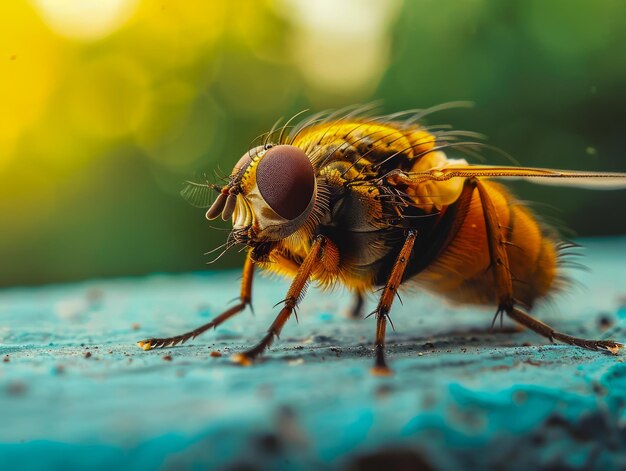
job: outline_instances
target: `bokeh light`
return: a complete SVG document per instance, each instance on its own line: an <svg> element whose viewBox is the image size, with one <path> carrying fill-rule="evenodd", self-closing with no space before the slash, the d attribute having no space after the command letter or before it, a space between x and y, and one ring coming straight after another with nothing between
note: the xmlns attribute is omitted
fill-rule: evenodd
<svg viewBox="0 0 626 471"><path fill-rule="evenodd" d="M285 17L292 22L295 30L290 42L290 56L310 89L307 96L312 103L328 100L330 94L335 101L340 97L346 100L371 95L375 90L390 61L391 49L390 29L399 11L400 4L399 0L392 0L383 2L377 1L348 0L340 2L329 0L306 2L295 0L284 0Z"/></svg>
<svg viewBox="0 0 626 471"><path fill-rule="evenodd" d="M91 40L104 37L110 34L122 25L132 14L138 1L136 0L33 0L33 4L47 25L57 34L66 38Z"/></svg>

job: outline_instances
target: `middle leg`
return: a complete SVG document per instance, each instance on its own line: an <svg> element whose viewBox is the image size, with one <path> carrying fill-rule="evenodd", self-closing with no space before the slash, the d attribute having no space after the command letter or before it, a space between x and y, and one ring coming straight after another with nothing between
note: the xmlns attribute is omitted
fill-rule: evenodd
<svg viewBox="0 0 626 471"><path fill-rule="evenodd" d="M395 262L390 275L385 285L376 310L372 314L376 314L376 334L374 351L375 353L375 364L371 371L373 375L382 376L389 376L392 372L385 362L385 342L386 326L389 314L393 301L401 282L415 242L416 236L416 231L409 231L403 246Z"/></svg>

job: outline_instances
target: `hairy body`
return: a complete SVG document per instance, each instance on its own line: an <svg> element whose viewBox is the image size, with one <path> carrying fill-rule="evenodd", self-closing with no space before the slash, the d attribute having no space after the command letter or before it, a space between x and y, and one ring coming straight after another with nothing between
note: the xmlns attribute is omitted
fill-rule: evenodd
<svg viewBox="0 0 626 471"><path fill-rule="evenodd" d="M313 127L296 138L292 144L307 150L308 155L317 156L320 148L340 149L329 159L313 159L327 162L319 170L319 178L329 194L328 204L321 210L324 214L311 215L320 223L306 226L271 248L263 247L271 252L260 256L260 268L293 277L310 249L313 232L325 235L334 247L325 249L338 254L311 276L323 285L342 284L355 291L366 292L384 284L399 252L407 229L415 230L418 236L402 281L417 285L455 302L493 305L496 296L482 207L477 192L463 191L463 182L443 182L435 186L429 180L416 185L408 191L398 182L380 180L380 176L390 170L384 166L372 173L368 169L392 156L390 163L402 162L400 171L426 171L436 166L467 165L465 161L450 161L439 148L441 144L433 135L416 126L404 128L391 124L371 126L357 121L343 123L341 127L330 125ZM557 272L557 239L537 221L528 209L513 198L505 187L486 180L485 185L492 198L502 225L506 227L507 253L513 278L514 297L526 306L532 306L537 299L549 293L554 286Z"/></svg>
<svg viewBox="0 0 626 471"><path fill-rule="evenodd" d="M358 295L383 287L376 310L375 373L389 374L384 357L385 331L393 299L402 285L418 286L454 302L495 306L497 311L547 337L589 349L617 352L622 345L612 341L585 340L563 334L528 315L536 301L560 287L559 254L566 246L502 185L491 180L497 178L522 178L555 182L574 181L576 185L604 188L624 187L626 177L622 174L574 172L530 168L471 165L464 159L450 159L444 151L464 151L471 155L479 143L465 140L472 133L426 128L415 123L420 113L367 118L351 113L307 120L284 137L285 126L274 144L271 131L263 145L252 149L238 161L228 181L207 213L209 220L219 216L234 223L227 245L244 244L248 246L240 303L198 329L176 337L146 340L139 343L144 349L178 344L196 336L243 310L250 303L253 266L294 278L281 311L263 339L255 347L235 357L237 362L248 365L274 341L305 292L306 286L311 279L326 287L341 283Z"/></svg>

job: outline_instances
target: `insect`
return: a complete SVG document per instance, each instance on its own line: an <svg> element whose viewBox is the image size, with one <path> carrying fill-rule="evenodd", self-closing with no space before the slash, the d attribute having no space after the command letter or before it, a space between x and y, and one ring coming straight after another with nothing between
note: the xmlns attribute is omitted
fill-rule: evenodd
<svg viewBox="0 0 626 471"><path fill-rule="evenodd" d="M626 187L626 174L584 172L510 166L471 165L463 158L452 159L447 153L460 150L471 156L484 145L472 133L424 126L418 120L435 109L417 110L381 116L369 116L366 110L355 108L346 111L316 115L291 128L288 124L265 135L262 145L250 149L238 160L225 185L217 187L219 194L206 213L207 219L233 220L226 247L242 244L247 248L239 302L200 328L175 337L146 339L137 343L145 350L176 345L193 338L243 311L250 304L254 267L293 278L280 310L264 337L255 346L234 356L234 361L248 366L273 343L304 296L307 284L312 280L326 288L340 283L356 294L358 311L365 293L379 289L379 302L372 314L376 321L373 374L384 375L392 373L385 359L385 335L393 301L400 287L412 284L458 303L494 306L496 313L493 322L505 316L547 338L584 348L617 354L623 344L610 340L589 340L564 334L528 314L538 300L562 287L560 261L570 245L560 240L554 231L544 225L498 181L502 179L526 179L537 183L560 184L602 189ZM195 189L208 190L212 184L196 184Z"/></svg>

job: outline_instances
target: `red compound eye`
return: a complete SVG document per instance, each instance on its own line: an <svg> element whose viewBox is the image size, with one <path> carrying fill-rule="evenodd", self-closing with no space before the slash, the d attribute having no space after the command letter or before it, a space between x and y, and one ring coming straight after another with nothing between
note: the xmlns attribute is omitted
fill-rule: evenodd
<svg viewBox="0 0 626 471"><path fill-rule="evenodd" d="M313 167L306 154L297 147L289 145L279 145L269 149L260 161L256 173L257 185L262 196L269 206L279 215L288 220L294 220L305 211L312 198L315 186L315 177Z"/></svg>

